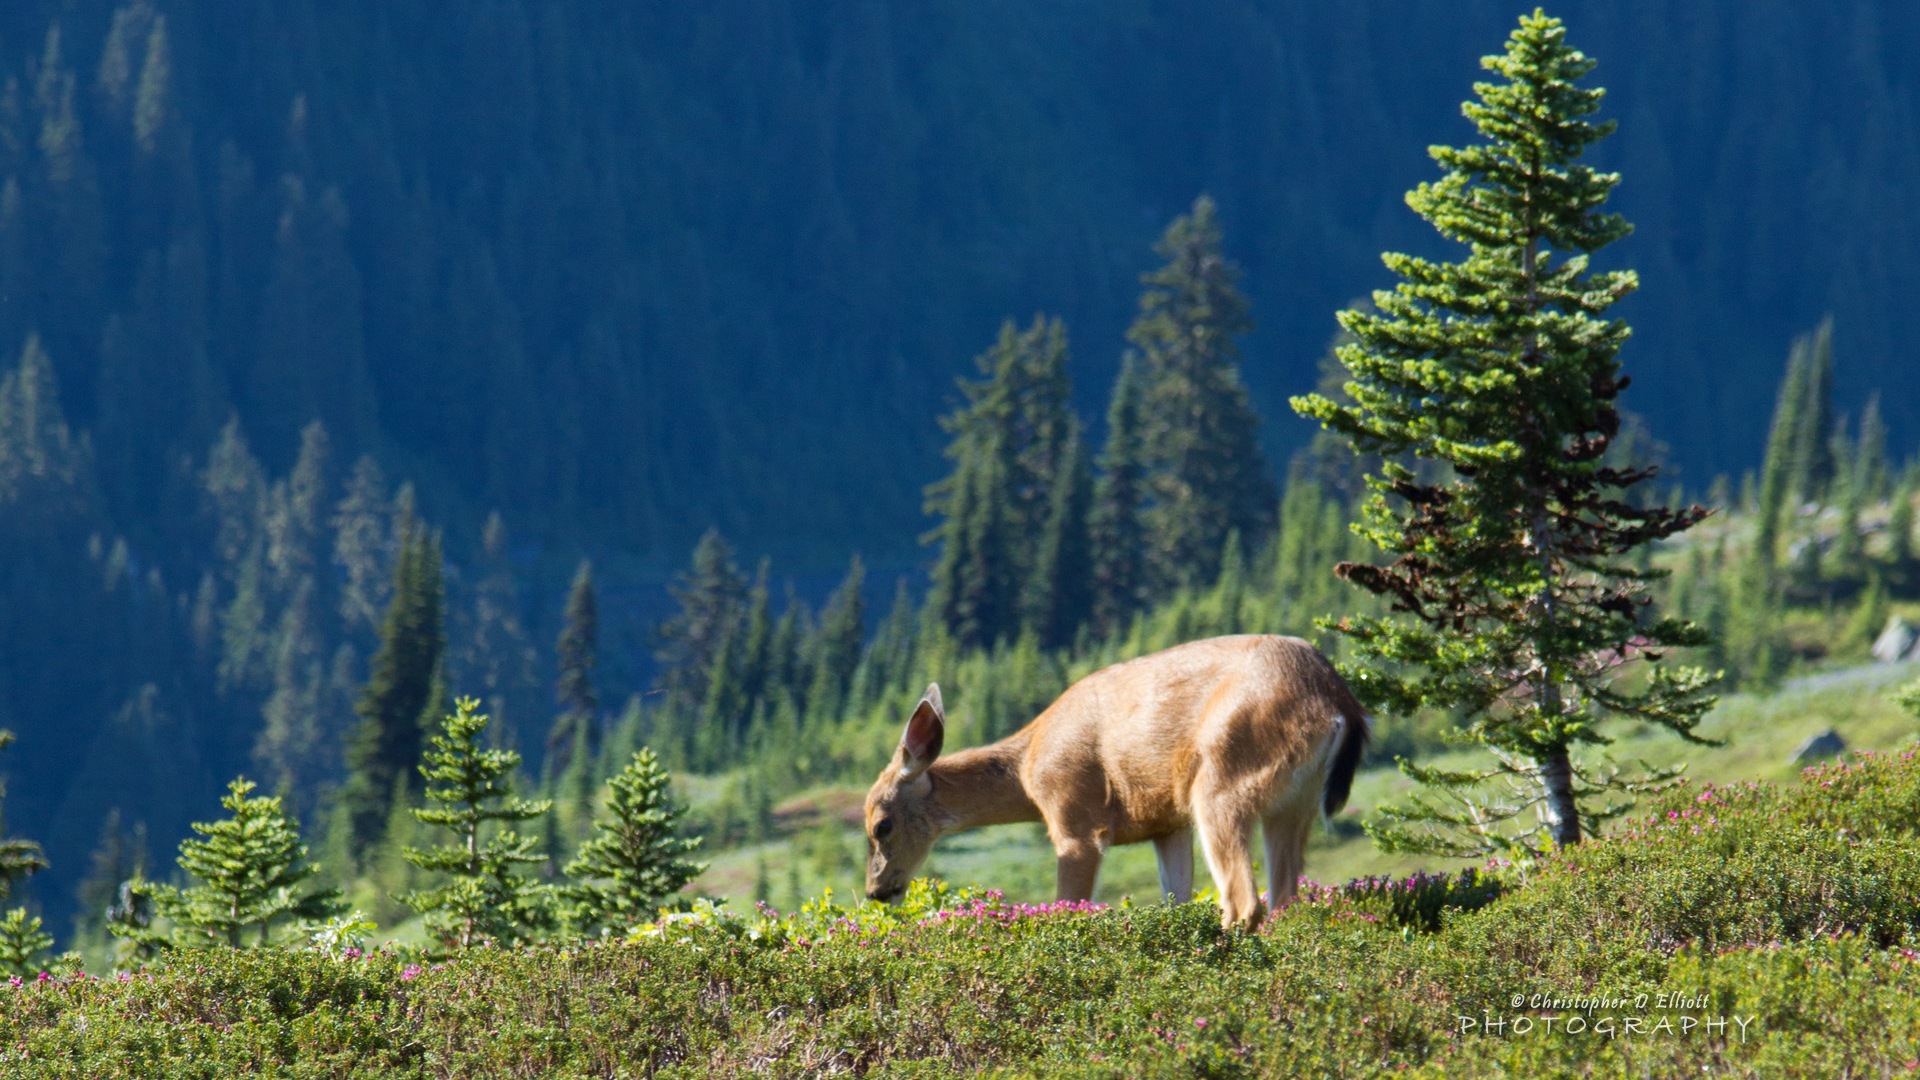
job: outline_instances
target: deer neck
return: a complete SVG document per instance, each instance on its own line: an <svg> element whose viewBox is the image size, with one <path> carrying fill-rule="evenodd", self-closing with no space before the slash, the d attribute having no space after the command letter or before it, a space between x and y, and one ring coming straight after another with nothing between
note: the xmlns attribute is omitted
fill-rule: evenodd
<svg viewBox="0 0 1920 1080"><path fill-rule="evenodd" d="M1040 812L1020 779L1020 767L1025 748L1023 738L1017 735L993 744L964 750L938 759L928 770L936 813L944 833L983 826L1041 820Z"/></svg>

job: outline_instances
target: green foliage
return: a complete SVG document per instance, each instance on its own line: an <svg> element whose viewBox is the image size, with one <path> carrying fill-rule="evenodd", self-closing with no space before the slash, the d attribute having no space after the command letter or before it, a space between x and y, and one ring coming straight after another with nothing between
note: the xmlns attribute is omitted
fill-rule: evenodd
<svg viewBox="0 0 1920 1080"><path fill-rule="evenodd" d="M1404 281L1339 318L1354 340L1339 347L1350 404L1317 394L1295 399L1295 408L1346 438L1358 453L1382 456L1359 532L1394 560L1388 565L1342 564L1343 577L1390 601L1403 618L1352 616L1337 624L1366 666L1352 669L1357 691L1382 708L1404 714L1423 707L1455 711L1468 735L1495 753L1495 767L1475 774L1402 765L1443 800L1417 799L1374 825L1376 837L1391 847L1461 854L1538 848L1542 832L1558 845L1573 844L1620 805L1599 802L1609 790L1635 790L1614 771L1575 759L1572 749L1606 744L1598 725L1612 715L1663 726L1687 738L1712 702L1705 672L1660 665L1665 649L1707 643L1705 632L1679 619L1641 617L1655 573L1624 556L1699 522L1706 510L1635 507L1621 493L1655 475L1653 467L1609 464L1603 457L1622 424L1614 399L1626 384L1615 356L1629 329L1601 316L1638 284L1630 271L1590 271L1589 255L1631 231L1623 219L1601 209L1619 178L1576 163L1586 147L1614 129L1588 121L1604 92L1575 85L1595 63L1566 44L1561 23L1538 13L1522 18L1504 53L1481 62L1506 81L1476 84L1478 99L1462 107L1487 142L1429 151L1446 172L1408 195L1409 206L1470 253L1458 264L1388 253L1382 260ZM1637 689L1617 670L1635 659L1651 662ZM1539 811L1540 826L1515 821L1530 809Z"/></svg>
<svg viewBox="0 0 1920 1080"><path fill-rule="evenodd" d="M593 671L597 662L599 621L590 561L583 560L574 576L563 615L563 628L555 647L559 673L554 692L560 709L547 739L544 767L549 776L563 771L576 754L585 759L597 748L592 736L597 726L598 698L593 685ZM579 742L581 734L588 736L589 742Z"/></svg>
<svg viewBox="0 0 1920 1080"><path fill-rule="evenodd" d="M0 972L13 976L24 977L34 975L42 970L38 959L54 945L53 938L42 930L41 919L29 916L24 908L13 908L0 922Z"/></svg>
<svg viewBox="0 0 1920 1080"><path fill-rule="evenodd" d="M1894 700L1901 707L1914 715L1916 719L1920 721L1920 680L1909 684L1896 692Z"/></svg>
<svg viewBox="0 0 1920 1080"><path fill-rule="evenodd" d="M1146 471L1141 435L1143 386L1139 359L1131 354L1124 358L1111 395L1107 420L1107 440L1098 462L1099 471L1089 523L1094 564L1093 615L1095 629L1103 636L1113 637L1124 629L1127 621L1145 603L1147 565L1144 554L1144 525L1141 519Z"/></svg>
<svg viewBox="0 0 1920 1080"><path fill-rule="evenodd" d="M395 569L392 597L381 626L379 649L371 661L371 675L355 707L361 721L347 750L348 779L342 796L351 809L355 838L364 845L379 837L396 783L418 788L413 775L420 761L430 718L441 713L445 694L444 657L445 649L443 572L439 541L422 529L409 527L403 535Z"/></svg>
<svg viewBox="0 0 1920 1080"><path fill-rule="evenodd" d="M1061 559L1085 544L1086 517L1074 486L1084 482L1073 459L1080 441L1078 420L1071 411L1067 336L1062 323L1037 317L1028 329L1019 331L1011 320L1003 324L995 344L975 360L981 379L960 381L967 404L940 421L952 438L946 451L954 471L927 489L926 509L941 521L926 539L940 543L928 601L934 617L965 647L991 646L1041 622L1076 628L1089 612L1063 608L1057 588L1081 593L1079 582L1042 580L1042 572L1085 573L1078 558ZM1049 525L1057 515L1060 532L1049 537Z"/></svg>
<svg viewBox="0 0 1920 1080"><path fill-rule="evenodd" d="M733 560L732 550L717 529L710 529L695 547L690 570L679 577L669 589L681 609L659 627L657 658L663 668L658 685L669 695L668 708L688 712L696 709L707 695L719 660L738 634L746 612L747 584Z"/></svg>
<svg viewBox="0 0 1920 1080"><path fill-rule="evenodd" d="M1808 426L1806 417L1811 407L1808 397L1809 382L1808 353L1803 339L1795 343L1779 388L1760 476L1757 517L1757 529L1752 556L1766 585L1770 588L1773 570L1778 557L1779 537L1785 515L1794 496L1795 474L1805 470L1797 459L1801 441Z"/></svg>
<svg viewBox="0 0 1920 1080"><path fill-rule="evenodd" d="M828 894L789 914L735 912L704 901L635 928L624 940L470 951L431 966L391 952L354 956L305 948L215 952L107 982L67 974L16 989L0 1017L10 1077L66 1076L80 1060L97 1076L159 1078L350 1068L357 1076L807 1073L842 1068L901 1075L1146 1076L1410 1075L1430 1078L1587 1075L1898 1075L1920 1052L1920 969L1911 950L1920 924L1920 764L1906 750L1810 770L1800 785L1683 788L1666 794L1624 833L1497 870L1309 890L1256 934L1222 930L1213 906L1012 905L994 894L919 880L900 905L840 904ZM1559 1000L1612 998L1592 1008Z"/></svg>
<svg viewBox="0 0 1920 1080"><path fill-rule="evenodd" d="M866 632L866 612L862 593L866 573L864 564L857 554L851 562L846 577L828 598L820 613L818 625L809 642L809 662L813 674L806 692L807 706L812 716L822 721L839 719L865 644Z"/></svg>
<svg viewBox="0 0 1920 1080"><path fill-rule="evenodd" d="M596 835L585 843L564 871L573 882L562 891L571 925L583 931L607 931L637 924L707 868L683 857L700 848L701 838L678 836L683 809L671 798L670 778L651 750L642 748L608 784L607 819L595 822Z"/></svg>
<svg viewBox="0 0 1920 1080"><path fill-rule="evenodd" d="M543 862L546 856L534 851L535 838L516 834L510 824L541 817L551 811L551 801L530 801L513 796L512 775L521 759L515 751L484 748L480 741L489 721L473 698L462 698L444 721L419 769L427 781L426 798L441 805L412 811L416 820L451 832L452 843L430 848L406 848L406 859L417 867L446 876L446 883L406 894L403 902L425 916L428 929L446 948L464 950L485 943L507 945L527 940L551 921L551 890L519 874L518 868ZM493 822L508 827L492 830Z"/></svg>
<svg viewBox="0 0 1920 1080"><path fill-rule="evenodd" d="M30 875L49 866L39 845L31 840L4 837L4 829L0 827L0 899L10 895L13 880ZM11 731L0 728L0 749L4 749L14 741L15 737ZM4 780L0 778L0 805L4 804L5 789Z"/></svg>
<svg viewBox="0 0 1920 1080"><path fill-rule="evenodd" d="M1428 933L1440 931L1449 913L1478 911L1494 902L1510 888L1500 875L1477 868L1468 868L1453 874L1416 873L1407 879L1371 876L1326 889L1309 899L1321 900L1335 898L1351 903L1358 910L1373 913L1397 926Z"/></svg>
<svg viewBox="0 0 1920 1080"><path fill-rule="evenodd" d="M156 910L175 925L169 944L184 946L226 945L239 948L248 929L257 931L256 943L267 944L277 921L293 918L322 918L338 910L339 890L330 888L301 893L298 888L319 870L306 862L307 846L301 842L296 824L283 814L280 797L247 797L256 785L242 777L234 779L220 804L232 814L228 819L192 825L202 838L182 841L177 864L198 884L183 889L156 883L145 886Z"/></svg>
<svg viewBox="0 0 1920 1080"><path fill-rule="evenodd" d="M1836 477L1838 462L1832 451L1832 437L1835 432L1833 397L1834 364L1832 343L1833 323L1829 317L1809 336L1796 340L1790 365L1799 367L1803 373L1800 386L1805 399L1794 415L1796 422L1788 434L1787 457L1787 489L1794 502L1818 501L1827 496Z"/></svg>
<svg viewBox="0 0 1920 1080"><path fill-rule="evenodd" d="M1237 288L1238 268L1225 256L1213 199L1201 194L1188 212L1171 223L1154 249L1167 263L1144 276L1138 314L1126 336L1137 356L1139 387L1139 462L1143 469L1144 502L1140 513L1151 562L1146 573L1157 590L1213 580L1229 535L1238 532L1246 543L1262 543L1271 527L1278 497L1258 440L1259 420L1238 371L1236 338L1252 328L1247 302Z"/></svg>
<svg viewBox="0 0 1920 1080"><path fill-rule="evenodd" d="M322 923L310 924L302 928L308 939L309 947L331 959L349 959L366 949L368 936L379 928L361 912L356 910L349 914L332 916Z"/></svg>

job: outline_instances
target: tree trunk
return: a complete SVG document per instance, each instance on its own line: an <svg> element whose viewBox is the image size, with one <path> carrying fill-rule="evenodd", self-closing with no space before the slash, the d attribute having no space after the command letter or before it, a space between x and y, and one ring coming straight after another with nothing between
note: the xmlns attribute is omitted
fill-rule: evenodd
<svg viewBox="0 0 1920 1080"><path fill-rule="evenodd" d="M1553 841L1557 847L1567 847L1578 843L1583 835L1573 788L1573 776L1569 757L1565 747L1556 747L1540 758L1541 778L1545 788L1546 814Z"/></svg>

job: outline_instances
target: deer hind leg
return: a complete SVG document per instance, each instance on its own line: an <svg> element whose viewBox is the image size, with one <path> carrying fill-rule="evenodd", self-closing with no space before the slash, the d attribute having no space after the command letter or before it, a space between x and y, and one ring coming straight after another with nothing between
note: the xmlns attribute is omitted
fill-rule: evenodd
<svg viewBox="0 0 1920 1080"><path fill-rule="evenodd" d="M1304 866L1306 848L1314 816L1310 808L1289 807L1263 818L1263 835L1270 886L1268 898L1273 909L1277 911L1287 906L1296 896L1297 883Z"/></svg>
<svg viewBox="0 0 1920 1080"><path fill-rule="evenodd" d="M1184 828L1153 839L1158 867L1162 898L1171 898L1172 903L1187 903L1192 897L1193 862L1192 849L1192 829Z"/></svg>
<svg viewBox="0 0 1920 1080"><path fill-rule="evenodd" d="M1219 896L1223 926L1257 927L1264 916L1264 910L1257 894L1249 848L1253 824L1258 816L1242 793L1225 787L1196 783L1194 794L1194 817L1207 863Z"/></svg>

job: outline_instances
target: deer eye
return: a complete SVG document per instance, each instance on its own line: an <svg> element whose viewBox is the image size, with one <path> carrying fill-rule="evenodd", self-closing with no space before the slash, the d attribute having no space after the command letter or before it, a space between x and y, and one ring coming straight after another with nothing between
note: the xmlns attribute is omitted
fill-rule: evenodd
<svg viewBox="0 0 1920 1080"><path fill-rule="evenodd" d="M893 828L893 822L889 819L883 819L876 823L873 829L873 835L875 839L884 839L890 834Z"/></svg>

